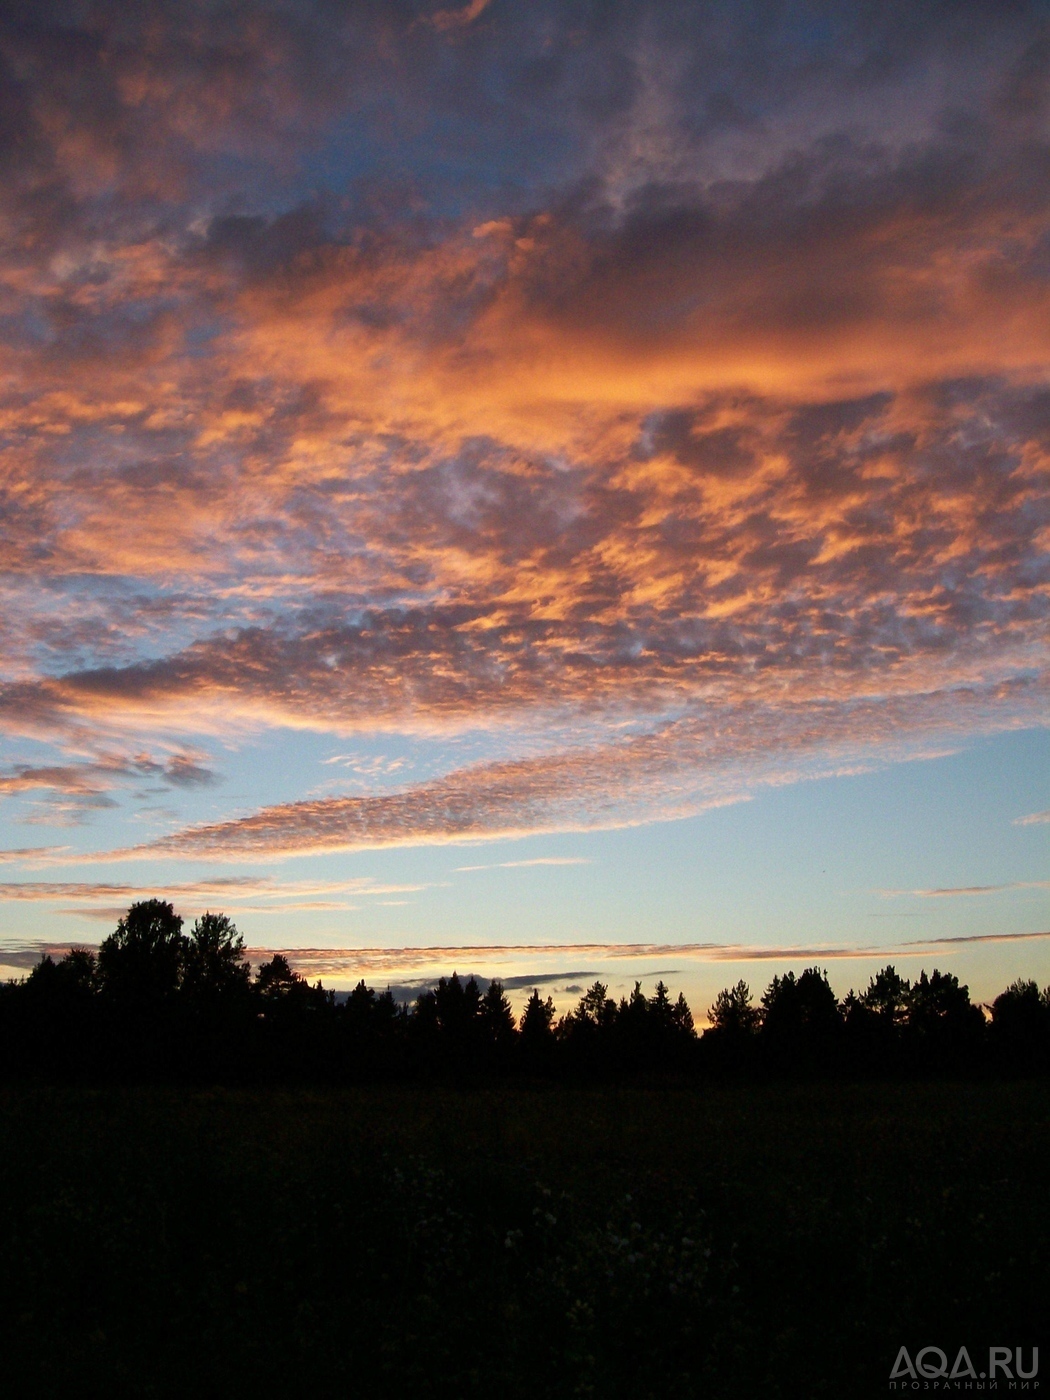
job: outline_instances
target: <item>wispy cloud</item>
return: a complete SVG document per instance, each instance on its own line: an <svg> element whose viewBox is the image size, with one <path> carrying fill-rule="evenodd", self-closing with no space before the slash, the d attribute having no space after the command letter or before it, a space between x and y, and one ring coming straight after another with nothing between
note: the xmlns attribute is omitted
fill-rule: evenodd
<svg viewBox="0 0 1050 1400"><path fill-rule="evenodd" d="M956 945L1050 939L1050 931L1023 933L989 934L915 940L903 943L856 946L824 944L774 946L725 943L647 944L534 944L440 945L420 947L250 947L247 955L256 965L280 951L299 971L313 978L403 980L417 974L421 984L455 970L497 976L508 985L519 987L546 981L566 981L601 975L594 971L579 971L580 964L635 964L642 969L654 959L672 959L677 963L730 964L751 962L795 966L877 959L900 960L947 953ZM10 940L0 947L0 962L13 967L33 966L43 952L62 953L70 943L21 942ZM517 972L521 964L546 964L537 971ZM632 975L652 977L658 975L647 970Z"/></svg>
<svg viewBox="0 0 1050 1400"><path fill-rule="evenodd" d="M0 863L12 864L16 863L30 866L53 863L69 856L70 848L66 846L47 846L45 847L28 847L0 850Z"/></svg>
<svg viewBox="0 0 1050 1400"><path fill-rule="evenodd" d="M1050 938L1050 930L1031 932L997 933L951 936L939 938L933 938L922 941L921 946L931 949L946 946L988 943L1005 943L1022 941L1040 940ZM913 946L920 946L917 940Z"/></svg>
<svg viewBox="0 0 1050 1400"><path fill-rule="evenodd" d="M855 767L858 758L906 758L932 734L1010 727L1042 712L1048 683L1040 678L869 701L800 700L735 705L708 703L645 733L510 762L483 763L392 792L353 797L328 797L271 806L239 819L191 826L135 847L68 857L70 861L170 857L225 861L291 857L341 850L467 842L550 832L607 828L681 816L744 799L759 786L816 777Z"/></svg>
<svg viewBox="0 0 1050 1400"><path fill-rule="evenodd" d="M878 892L886 898L907 895L922 898L963 897L989 895L1020 890L1050 889L1050 880L1042 881L1011 881L997 884L903 890L883 890Z"/></svg>
<svg viewBox="0 0 1050 1400"><path fill-rule="evenodd" d="M273 877L233 876L184 882L165 882L161 888L124 883L57 881L20 881L0 882L0 902L66 902L70 907L59 912L98 917L119 917L132 902L154 897L166 898L185 910L198 911L208 904L221 903L231 914L279 914L293 911L348 909L357 907L348 900L384 897L397 894L418 893L430 887L425 884L385 883L366 877L337 880L280 881ZM339 895L342 899L322 898Z"/></svg>
<svg viewBox="0 0 1050 1400"><path fill-rule="evenodd" d="M1037 824L1050 823L1050 810L1046 810L1030 814L1020 818L1015 819L1013 824L1023 826Z"/></svg>
<svg viewBox="0 0 1050 1400"><path fill-rule="evenodd" d="M455 873L496 869L507 869L549 866L572 866L585 865L593 863L587 858L578 857L539 857L537 858L454 867Z"/></svg>

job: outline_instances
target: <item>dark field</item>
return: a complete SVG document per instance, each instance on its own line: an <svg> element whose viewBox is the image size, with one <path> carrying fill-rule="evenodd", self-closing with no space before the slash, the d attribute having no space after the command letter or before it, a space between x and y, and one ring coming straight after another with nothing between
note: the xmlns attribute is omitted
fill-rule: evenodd
<svg viewBox="0 0 1050 1400"><path fill-rule="evenodd" d="M939 1085L701 1088L373 1089L341 1092L25 1089L0 1092L1 1320L4 1391L10 1396L632 1396L843 1396L884 1394L899 1346L967 1347L979 1367L991 1344L1036 1345L1050 1310L1049 1085Z"/></svg>

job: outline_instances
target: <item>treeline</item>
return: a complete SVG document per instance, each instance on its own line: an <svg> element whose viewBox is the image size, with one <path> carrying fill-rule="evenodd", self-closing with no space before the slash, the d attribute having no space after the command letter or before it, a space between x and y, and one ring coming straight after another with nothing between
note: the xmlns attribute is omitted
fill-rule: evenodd
<svg viewBox="0 0 1050 1400"><path fill-rule="evenodd" d="M533 990L517 1022L501 983L446 977L408 1006L361 983L345 998L303 979L279 953L252 972L238 930L225 914L204 914L187 933L170 903L155 899L134 904L96 953L76 947L57 961L46 954L26 978L0 987L0 1076L17 1077L254 1082L287 1079L339 1082L436 1075L475 1079L511 1075L593 1077L667 1073L724 1077L955 1074L1043 1074L1050 1068L1050 990L1022 980L1010 986L986 1009L974 1004L956 976L935 971L910 983L888 965L862 991L838 1000L820 968L775 977L757 1003L744 981L722 991L709 1011L710 1026L699 1036L683 995L673 1000L661 981L650 998L639 987L617 1002L599 981L559 1020L552 999Z"/></svg>

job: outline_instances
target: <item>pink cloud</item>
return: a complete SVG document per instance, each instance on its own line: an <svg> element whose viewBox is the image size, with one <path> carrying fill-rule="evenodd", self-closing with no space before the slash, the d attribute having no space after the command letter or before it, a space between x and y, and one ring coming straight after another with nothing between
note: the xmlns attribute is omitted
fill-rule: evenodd
<svg viewBox="0 0 1050 1400"><path fill-rule="evenodd" d="M909 16L906 41L861 15L818 76L784 38L727 38L705 7L623 7L603 20L474 1L418 16L414 7L179 10L131 16L102 4L88 22L42 20L8 34L10 168L0 199L0 520L0 732L13 747L0 773L0 795L44 794L46 821L87 817L143 777L134 755L148 747L159 779L188 796L215 777L203 745L279 728L343 735L387 730L436 741L483 729L500 759L471 767L446 754L441 778L377 795L283 802L183 828L142 851L230 859L617 824L694 811L769 783L913 753L938 739L1045 722L1050 525L1049 296L1044 264L1050 197L1032 172L1044 156L1043 99L1028 77L1041 42L1022 17L988 14L965 44L935 15ZM944 62L972 124L945 123L924 76ZM449 176L446 142L480 142L462 178ZM347 167L320 196L316 178L346 149Z"/></svg>

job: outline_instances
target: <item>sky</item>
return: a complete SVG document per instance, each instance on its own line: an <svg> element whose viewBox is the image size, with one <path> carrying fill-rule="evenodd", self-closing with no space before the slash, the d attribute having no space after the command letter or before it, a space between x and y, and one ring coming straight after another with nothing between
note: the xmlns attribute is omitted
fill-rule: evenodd
<svg viewBox="0 0 1050 1400"><path fill-rule="evenodd" d="M208 907L231 913L257 958L278 947L325 984L415 987L452 968L550 988L562 1010L597 975L617 989L663 976L702 1012L721 985L818 963L842 993L884 963L952 969L985 999L1019 975L1050 982L1050 3L856 3L492 0L300 0L43 1L0 8L0 975L19 975L47 948L99 942L131 900L161 895L190 919Z"/></svg>

